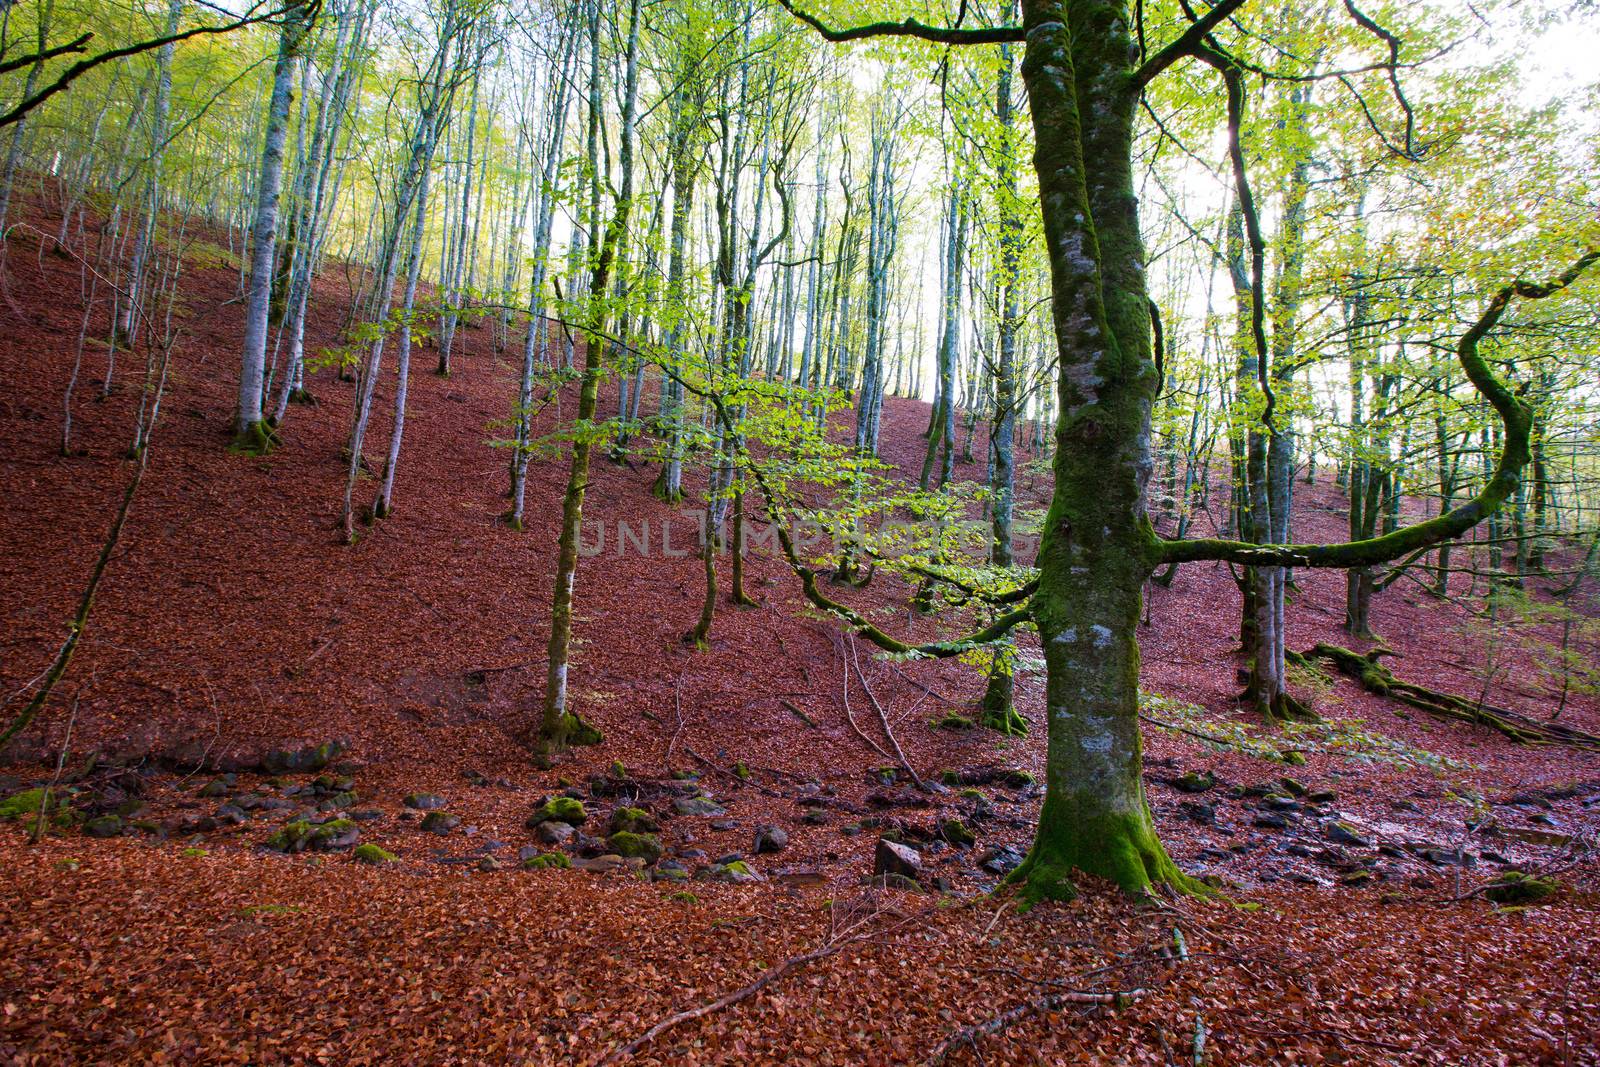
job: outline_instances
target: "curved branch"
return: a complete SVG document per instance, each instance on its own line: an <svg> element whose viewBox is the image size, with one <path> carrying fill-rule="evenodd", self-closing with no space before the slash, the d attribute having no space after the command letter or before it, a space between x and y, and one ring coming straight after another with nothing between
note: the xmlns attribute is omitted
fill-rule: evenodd
<svg viewBox="0 0 1600 1067"><path fill-rule="evenodd" d="M1261 545L1218 539L1175 541L1157 540L1154 556L1158 563L1223 560L1244 565L1337 568L1363 567L1384 563L1461 535L1497 510L1517 490L1523 469L1529 463L1533 410L1497 376L1477 349L1480 342L1498 323L1514 298L1540 300L1566 289L1600 258L1600 249L1590 249L1558 277L1542 283L1515 281L1499 289L1475 324L1459 339L1456 356L1471 383L1496 411L1505 429L1504 443L1495 472L1483 489L1462 505L1438 517L1369 540L1321 545Z"/></svg>
<svg viewBox="0 0 1600 1067"><path fill-rule="evenodd" d="M1244 4L1245 0L1222 0L1203 16L1193 22L1181 36L1143 63L1133 75L1133 83L1136 88L1142 88L1178 59L1188 56L1198 58L1197 49L1213 29Z"/></svg>
<svg viewBox="0 0 1600 1067"><path fill-rule="evenodd" d="M911 18L898 22L884 21L840 29L828 26L815 16L794 6L792 0L778 0L779 4L792 15L814 29L826 40L837 43L881 37L910 37L950 45L974 45L1024 42L1025 36L1023 28L1018 26L987 27L966 29L932 26Z"/></svg>

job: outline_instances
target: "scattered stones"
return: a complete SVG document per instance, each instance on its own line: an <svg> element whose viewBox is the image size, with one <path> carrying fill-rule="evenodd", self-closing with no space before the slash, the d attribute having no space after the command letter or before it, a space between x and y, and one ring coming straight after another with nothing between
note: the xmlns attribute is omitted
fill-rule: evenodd
<svg viewBox="0 0 1600 1067"><path fill-rule="evenodd" d="M422 819L420 827L423 831L442 836L447 835L462 823L460 816L441 811L431 811Z"/></svg>
<svg viewBox="0 0 1600 1067"><path fill-rule="evenodd" d="M231 791L237 780L237 775L228 774L213 779L205 784L197 791L196 795L205 798L215 798L227 795Z"/></svg>
<svg viewBox="0 0 1600 1067"><path fill-rule="evenodd" d="M214 816L219 822L231 825L240 825L249 821L249 817L245 812L235 805L226 803L219 806Z"/></svg>
<svg viewBox="0 0 1600 1067"><path fill-rule="evenodd" d="M1309 802L1319 804L1331 804L1337 800L1338 795L1335 791L1327 789L1320 789L1308 793L1305 798Z"/></svg>
<svg viewBox="0 0 1600 1067"><path fill-rule="evenodd" d="M525 849L519 855L519 864L522 869L530 870L537 869L569 869L573 867L573 861L565 854L557 852L539 853L535 850Z"/></svg>
<svg viewBox="0 0 1600 1067"><path fill-rule="evenodd" d="M1215 826L1217 815L1215 805L1198 801L1184 801L1179 803L1179 810L1188 818L1199 825L1210 826Z"/></svg>
<svg viewBox="0 0 1600 1067"><path fill-rule="evenodd" d="M610 832L653 833L659 829L657 823L647 810L635 807L623 806L614 810L610 818L609 825Z"/></svg>
<svg viewBox="0 0 1600 1067"><path fill-rule="evenodd" d="M385 813L380 810L372 809L355 811L348 812L346 817L358 822L366 822L375 821L383 819Z"/></svg>
<svg viewBox="0 0 1600 1067"><path fill-rule="evenodd" d="M447 804L446 798L437 794L423 792L410 794L405 797L403 802L406 807L422 811L433 811L443 809Z"/></svg>
<svg viewBox="0 0 1600 1067"><path fill-rule="evenodd" d="M920 854L911 847L881 838L877 844L874 856L873 876L877 877L892 874L901 876L914 881L922 872L922 859Z"/></svg>
<svg viewBox="0 0 1600 1067"><path fill-rule="evenodd" d="M1289 821L1283 815L1271 812L1259 812L1252 821L1253 826L1264 829L1285 830L1289 828Z"/></svg>
<svg viewBox="0 0 1600 1067"><path fill-rule="evenodd" d="M1279 779L1279 783L1287 794L1294 797L1303 798L1309 794L1310 790L1303 784L1291 777L1285 776Z"/></svg>
<svg viewBox="0 0 1600 1067"><path fill-rule="evenodd" d="M1361 869L1342 874L1338 879L1339 884L1352 887L1368 884L1374 879L1375 875L1371 870Z"/></svg>
<svg viewBox="0 0 1600 1067"><path fill-rule="evenodd" d="M1422 813L1422 809L1415 802L1405 799L1398 799L1390 802L1390 807L1396 811L1417 814Z"/></svg>
<svg viewBox="0 0 1600 1067"><path fill-rule="evenodd" d="M538 824L535 831L536 838L543 844L549 846L563 846L569 843L578 831L572 825L563 822L547 821Z"/></svg>
<svg viewBox="0 0 1600 1067"><path fill-rule="evenodd" d="M272 834L263 844L269 850L292 854L308 850L323 851L337 851L354 847L359 842L359 828L353 821L346 819L335 819L318 825L302 819L285 824Z"/></svg>
<svg viewBox="0 0 1600 1067"><path fill-rule="evenodd" d="M731 831L738 828L738 821L729 818L713 819L709 825L711 830L721 832Z"/></svg>
<svg viewBox="0 0 1600 1067"><path fill-rule="evenodd" d="M808 810L801 816L801 821L808 825L826 825L828 822L828 815L820 809L814 808Z"/></svg>
<svg viewBox="0 0 1600 1067"><path fill-rule="evenodd" d="M477 866L480 872L488 873L500 870L502 865L498 859L491 855L484 855L479 860Z"/></svg>
<svg viewBox="0 0 1600 1067"><path fill-rule="evenodd" d="M603 874L618 870L627 869L630 865L628 859L616 854L606 854L595 857L580 859L571 863L573 868L582 870L597 874Z"/></svg>
<svg viewBox="0 0 1600 1067"><path fill-rule="evenodd" d="M1297 812L1301 810L1301 806L1298 801L1291 797L1279 794L1266 796L1263 800L1262 806L1270 810L1282 812Z"/></svg>
<svg viewBox="0 0 1600 1067"><path fill-rule="evenodd" d="M757 855L780 852L789 845L789 836L785 830L775 825L767 825L758 828L755 834L752 852Z"/></svg>

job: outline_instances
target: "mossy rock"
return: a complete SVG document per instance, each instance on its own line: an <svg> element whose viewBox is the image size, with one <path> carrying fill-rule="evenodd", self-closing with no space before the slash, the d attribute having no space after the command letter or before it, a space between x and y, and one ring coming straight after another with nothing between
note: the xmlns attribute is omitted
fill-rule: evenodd
<svg viewBox="0 0 1600 1067"><path fill-rule="evenodd" d="M122 818L115 814L105 814L90 819L84 824L83 831L86 836L98 838L110 838L120 836L123 832L124 826Z"/></svg>
<svg viewBox="0 0 1600 1067"><path fill-rule="evenodd" d="M624 806L618 808L612 813L608 827L612 833L624 831L637 834L652 833L658 831L658 824L648 811L634 807Z"/></svg>
<svg viewBox="0 0 1600 1067"><path fill-rule="evenodd" d="M1556 891L1558 884L1554 879L1535 876L1511 870L1499 876L1486 887L1484 893L1488 900L1501 905L1524 905L1539 902L1549 897Z"/></svg>
<svg viewBox="0 0 1600 1067"><path fill-rule="evenodd" d="M987 795L981 790L974 787L970 787L961 790L959 795L964 799L970 800L979 803L986 803L989 799Z"/></svg>
<svg viewBox="0 0 1600 1067"><path fill-rule="evenodd" d="M38 814L45 799L45 791L44 786L16 793L0 801L0 820L11 821L30 819ZM61 801L52 797L51 808L59 809Z"/></svg>
<svg viewBox="0 0 1600 1067"><path fill-rule="evenodd" d="M541 808L537 809L531 823L550 821L563 822L573 826L582 825L588 817L588 813L582 801L569 797L559 796L548 799Z"/></svg>
<svg viewBox="0 0 1600 1067"><path fill-rule="evenodd" d="M359 800L358 794L353 790L347 790L328 797L319 803L319 809L326 811L337 810L345 810L354 806Z"/></svg>
<svg viewBox="0 0 1600 1067"><path fill-rule="evenodd" d="M954 770L947 769L940 772L939 776L939 780L942 784L950 787L954 787L960 784L960 775Z"/></svg>
<svg viewBox="0 0 1600 1067"><path fill-rule="evenodd" d="M424 831L442 836L447 834L461 824L461 818L453 814L441 811L432 811L423 817L419 827Z"/></svg>
<svg viewBox="0 0 1600 1067"><path fill-rule="evenodd" d="M1305 766L1307 763L1307 758L1302 752L1290 750L1281 753L1281 759L1283 763L1292 766Z"/></svg>
<svg viewBox="0 0 1600 1067"><path fill-rule="evenodd" d="M313 829L312 825L305 820L295 820L281 827L266 839L263 845L268 850L285 853L294 853L302 851L306 848Z"/></svg>
<svg viewBox="0 0 1600 1067"><path fill-rule="evenodd" d="M369 842L356 847L352 855L355 861L368 865L381 866L396 862L398 857L377 845Z"/></svg>
<svg viewBox="0 0 1600 1067"><path fill-rule="evenodd" d="M1189 771L1172 781L1173 787L1182 792L1192 794L1198 794L1212 789L1216 784L1215 776L1208 771Z"/></svg>
<svg viewBox="0 0 1600 1067"><path fill-rule="evenodd" d="M663 849L658 838L650 833L637 833L624 830L609 835L608 842L613 852L626 858L641 858L649 865L660 859Z"/></svg>
<svg viewBox="0 0 1600 1067"><path fill-rule="evenodd" d="M969 847L975 844L976 838L974 833L960 819L954 818L942 820L939 830L940 836L951 845L958 847Z"/></svg>
<svg viewBox="0 0 1600 1067"><path fill-rule="evenodd" d="M288 773L312 773L320 771L343 754L347 747L343 741L331 741L297 750L276 750L268 753L262 762L263 769L272 774Z"/></svg>
<svg viewBox="0 0 1600 1067"><path fill-rule="evenodd" d="M952 711L930 723L934 728L956 731L965 731L974 729L976 725L973 719Z"/></svg>
<svg viewBox="0 0 1600 1067"><path fill-rule="evenodd" d="M350 819L334 819L314 827L309 838L309 846L318 851L338 851L354 846L359 838L359 825Z"/></svg>
<svg viewBox="0 0 1600 1067"><path fill-rule="evenodd" d="M540 869L571 869L572 861L567 855L557 852L550 852L530 857L522 861L521 865L523 869L531 870Z"/></svg>

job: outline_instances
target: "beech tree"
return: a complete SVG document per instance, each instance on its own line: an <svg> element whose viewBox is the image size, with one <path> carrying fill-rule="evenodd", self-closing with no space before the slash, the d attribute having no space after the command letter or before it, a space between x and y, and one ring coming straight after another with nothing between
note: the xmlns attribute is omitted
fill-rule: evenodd
<svg viewBox="0 0 1600 1067"><path fill-rule="evenodd" d="M1021 26L943 27L910 18L837 28L789 0L782 5L832 42L907 36L947 45L1023 44L1022 71L1035 133L1035 164L1051 279L1051 312L1058 356L1055 485L1038 556L1038 574L1023 607L963 641L913 647L897 641L853 613L844 615L859 631L891 651L943 656L1028 620L1038 629L1046 660L1047 782L1035 840L1025 862L1009 876L1030 900L1071 897L1073 871L1105 877L1132 893L1159 883L1200 891L1170 860L1156 832L1141 780L1137 632L1143 583L1162 564L1207 559L1258 567L1359 567L1383 562L1461 534L1515 495L1530 457L1531 408L1506 385L1477 348L1518 299L1540 299L1569 287L1600 255L1590 250L1549 281L1512 281L1497 290L1455 348L1462 371L1495 410L1504 432L1495 474L1477 495L1443 515L1366 540L1330 545L1281 545L1210 539L1165 541L1156 535L1147 514L1152 409L1159 387L1132 164L1135 123L1144 87L1179 61L1201 61L1218 70L1228 100L1230 152L1245 217L1253 293L1249 325L1256 351L1264 349L1263 248L1239 141L1246 70L1217 38L1246 0L1223 0L1201 13L1185 6L1166 45L1152 47L1145 15L1121 0L1023 0ZM1347 0L1346 12L1384 48L1379 63L1396 79L1403 43ZM832 603L809 583L808 596Z"/></svg>

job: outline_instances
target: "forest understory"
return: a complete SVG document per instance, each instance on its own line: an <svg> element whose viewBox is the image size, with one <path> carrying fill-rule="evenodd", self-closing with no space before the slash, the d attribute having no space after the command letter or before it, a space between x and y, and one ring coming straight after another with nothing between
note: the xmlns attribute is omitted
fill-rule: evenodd
<svg viewBox="0 0 1600 1067"><path fill-rule="evenodd" d="M526 530L505 526L506 451L489 445L519 372L485 327L464 329L449 378L414 370L396 512L343 545L337 522L353 388L325 370L307 378L318 405L297 409L278 448L259 458L225 450L241 321L234 271L225 264L186 270L167 396L141 485L70 674L0 769L0 798L54 781L93 817L30 844L20 807L0 833L0 1059L6 1062L521 1062L1600 1063L1599 770L1592 752L1525 743L1384 699L1333 673L1303 690L1325 725L1270 727L1239 707L1238 594L1226 564L1183 564L1169 588L1151 584L1142 632L1146 783L1162 837L1179 867L1222 888L1216 897L1137 902L1087 879L1076 901L1024 910L997 884L1028 848L1042 790L1042 676L1019 674L1016 706L1035 728L1020 739L958 726L983 694L982 674L955 661L892 663L806 607L787 565L763 550L747 562L754 607L721 610L708 649L684 644L704 591L699 558L617 550L619 521L691 547L697 519L652 497L644 464L595 462L585 520L612 539L579 567L571 704L605 738L540 770L533 760L564 462L530 466ZM99 400L104 358L91 349L72 406L74 454L57 454L62 401L79 326L78 265L52 251L40 217L6 245L0 359L0 597L5 619L0 691L22 690L57 648L123 491L141 352ZM1489 642L1465 609L1403 580L1374 598L1373 621L1397 677L1546 719L1555 708L1519 645ZM1343 573L1299 573L1289 604L1290 647L1370 645L1343 634ZM840 596L893 631L932 640L934 624L905 612L912 588L889 574ZM881 455L914 478L928 406L892 396L883 405ZM317 280L306 349L333 344L350 296L336 267ZM1307 537L1339 540L1345 519L1331 484L1301 487L1294 523ZM1582 694L1564 702L1562 724L1600 733L1600 708ZM1047 499L1049 470L1020 455L1019 499ZM1554 894L1522 902L1506 872L1551 877ZM904 877L869 885L886 834ZM540 414L547 430L575 403L576 386Z"/></svg>

